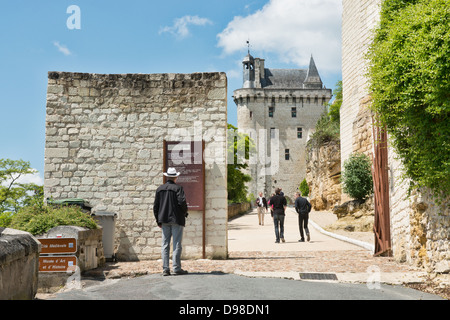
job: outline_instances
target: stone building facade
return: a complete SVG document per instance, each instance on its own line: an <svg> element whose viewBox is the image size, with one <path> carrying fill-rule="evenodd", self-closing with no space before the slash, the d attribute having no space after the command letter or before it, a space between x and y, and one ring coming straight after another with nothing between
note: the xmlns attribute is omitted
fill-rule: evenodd
<svg viewBox="0 0 450 320"><path fill-rule="evenodd" d="M260 58L253 58L249 53L243 60L243 87L234 91L234 101L237 107L238 130L249 135L253 140L256 147L255 154L249 158L249 173L252 178L247 191L255 196L262 191L267 197L273 193L275 188L280 187L289 199L294 199L294 194L298 189L300 182L306 177L306 145L308 138L312 133L320 116L326 111L326 104L331 99L332 91L324 87L312 56L308 69L275 69L265 68L265 60Z"/></svg>
<svg viewBox="0 0 450 320"><path fill-rule="evenodd" d="M113 74L109 75L61 72L49 72L46 114L45 171L44 191L46 199L81 198L89 201L95 211L107 211L117 213L115 236L115 255L121 260L159 259L161 252L161 232L154 220L153 209L154 197L157 187L163 183L163 141L205 141L205 243L206 257L223 258L227 257L227 184L226 171L227 89L227 81L225 73L157 74ZM203 242L203 211L189 211L183 238L183 258L202 258Z"/></svg>
<svg viewBox="0 0 450 320"><path fill-rule="evenodd" d="M408 181L402 180L402 167L393 149L388 147L389 200L390 220L391 250L396 260L424 267L429 271L438 272L450 272L450 215L448 203L437 204L427 189L414 193L408 197ZM371 100L365 76L367 63L364 56L371 41L372 30L376 27L379 20L381 0L343 0L342 46L343 101L340 113L341 139L341 164L347 159L352 152L361 152L372 155L373 146L372 127L372 115L368 108Z"/></svg>

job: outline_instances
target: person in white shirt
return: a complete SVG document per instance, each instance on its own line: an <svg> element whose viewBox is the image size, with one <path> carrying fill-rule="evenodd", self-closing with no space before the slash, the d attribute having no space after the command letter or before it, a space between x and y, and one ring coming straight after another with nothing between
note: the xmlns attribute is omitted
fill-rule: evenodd
<svg viewBox="0 0 450 320"><path fill-rule="evenodd" d="M259 225L264 225L264 214L266 213L267 209L267 203L266 199L263 195L262 192L259 192L259 196L256 200L257 210Z"/></svg>

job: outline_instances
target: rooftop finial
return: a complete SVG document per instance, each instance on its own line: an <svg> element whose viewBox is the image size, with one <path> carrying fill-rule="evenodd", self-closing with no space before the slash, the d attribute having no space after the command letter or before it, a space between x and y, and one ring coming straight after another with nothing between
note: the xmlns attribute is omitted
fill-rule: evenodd
<svg viewBox="0 0 450 320"><path fill-rule="evenodd" d="M248 48L248 54L250 54L250 44L249 37L247 41L246 41Z"/></svg>

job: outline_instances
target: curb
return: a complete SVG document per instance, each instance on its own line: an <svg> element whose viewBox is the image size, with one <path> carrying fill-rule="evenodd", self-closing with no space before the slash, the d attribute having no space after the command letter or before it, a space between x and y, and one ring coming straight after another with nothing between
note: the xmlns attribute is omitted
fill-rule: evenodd
<svg viewBox="0 0 450 320"><path fill-rule="evenodd" d="M316 229L323 234L327 235L340 240L351 243L358 246L362 247L372 253L374 253L375 250L374 245L366 242L354 239L349 238L341 235L330 232L327 231L322 228L316 223L313 220L309 219L309 223Z"/></svg>
<svg viewBox="0 0 450 320"><path fill-rule="evenodd" d="M247 277L256 278L273 278L288 279L300 281L304 281L328 283L343 283L362 284L366 284L370 287L377 287L378 284L401 285L411 283L424 283L426 276L426 272L395 272L391 273L381 272L377 270L368 270L368 272L358 273L334 273L338 280L320 280L300 279L300 272L246 272L239 270L235 270L234 274Z"/></svg>

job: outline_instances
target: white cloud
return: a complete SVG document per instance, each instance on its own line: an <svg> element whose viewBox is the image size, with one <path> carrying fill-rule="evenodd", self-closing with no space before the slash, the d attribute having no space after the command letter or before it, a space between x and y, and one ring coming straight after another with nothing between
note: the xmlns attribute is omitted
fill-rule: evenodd
<svg viewBox="0 0 450 320"><path fill-rule="evenodd" d="M36 173L32 174L21 175L15 182L15 184L21 183L19 184L29 183L33 183L37 185L42 185L44 184L44 180L37 171L36 169ZM8 180L3 181L2 185L7 186L11 183L12 180L10 179L6 179Z"/></svg>
<svg viewBox="0 0 450 320"><path fill-rule="evenodd" d="M251 49L261 52L275 53L284 63L293 63L299 66L307 66L312 53L320 71L340 72L341 66L341 25L342 7L341 0L270 0L263 8L245 17L236 16L221 33L217 35L219 47L223 48L223 54L230 54L241 51L246 47L246 40L250 39Z"/></svg>
<svg viewBox="0 0 450 320"><path fill-rule="evenodd" d="M203 26L208 24L212 24L212 21L206 18L202 18L197 16L191 16L187 15L180 18L175 19L173 26L165 26L160 29L159 34L167 32L172 34L179 38L183 38L187 37L190 33L189 29L189 25Z"/></svg>
<svg viewBox="0 0 450 320"><path fill-rule="evenodd" d="M57 47L59 51L63 53L63 54L67 56L72 54L70 50L65 46L60 44L58 41L54 41L53 43L55 47Z"/></svg>

